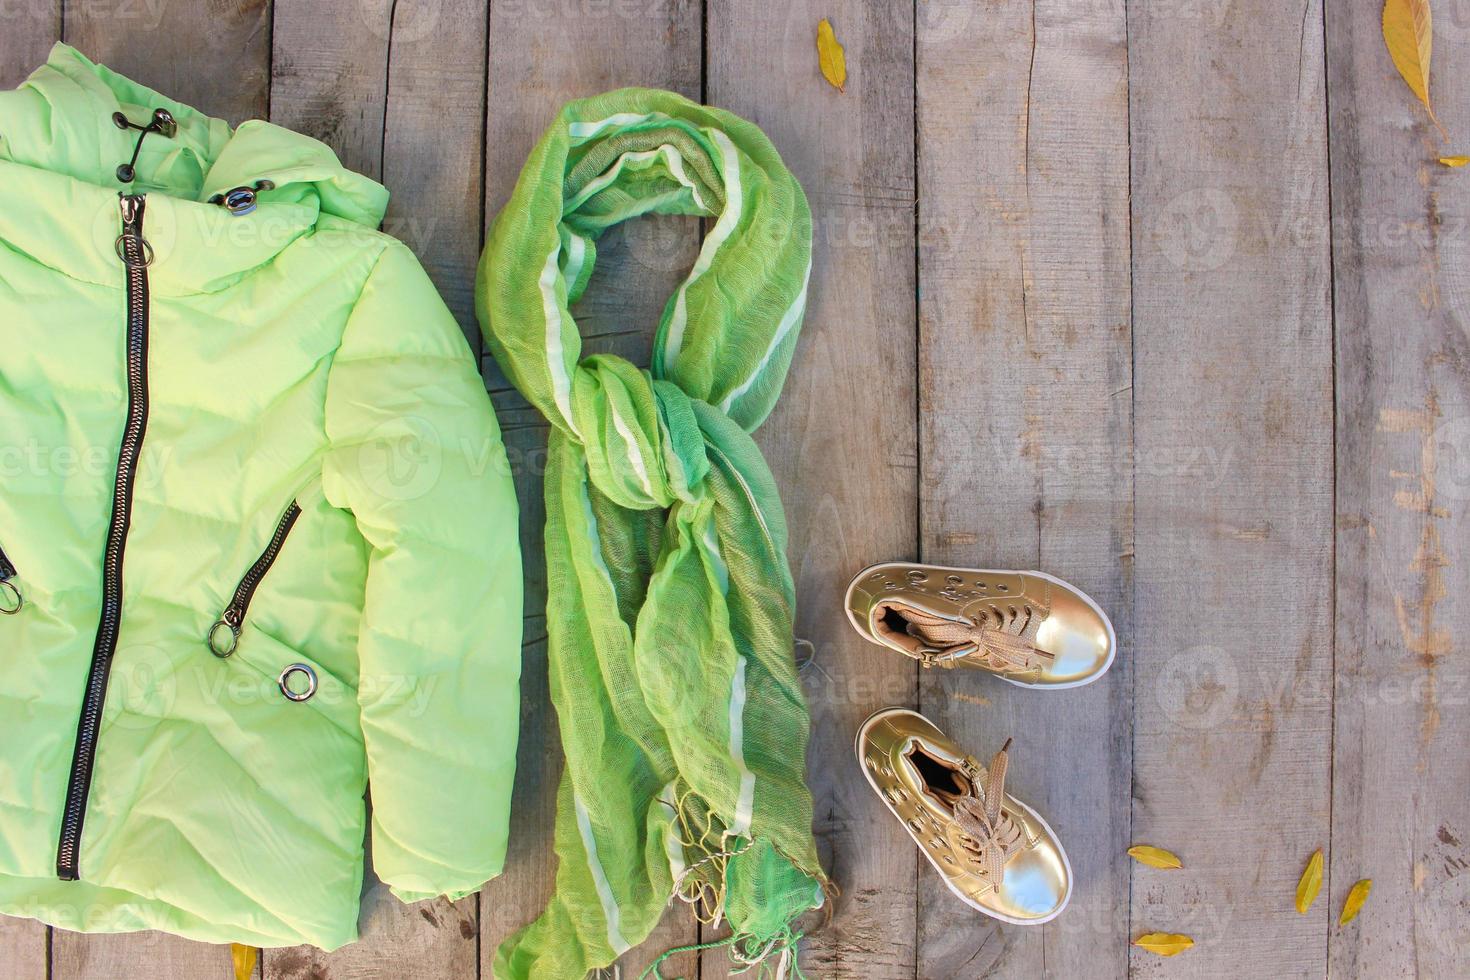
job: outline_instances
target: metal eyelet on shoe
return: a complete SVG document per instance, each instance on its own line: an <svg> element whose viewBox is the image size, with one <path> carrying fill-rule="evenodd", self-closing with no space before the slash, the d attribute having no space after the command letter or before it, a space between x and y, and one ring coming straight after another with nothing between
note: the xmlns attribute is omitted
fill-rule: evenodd
<svg viewBox="0 0 1470 980"><path fill-rule="evenodd" d="M300 703L311 699L318 690L318 677L313 668L300 662L286 666L281 673L278 680L278 685L281 692L288 700ZM290 687L290 682L297 674L307 678L307 687L305 691L299 692Z"/></svg>
<svg viewBox="0 0 1470 980"><path fill-rule="evenodd" d="M19 613L24 605L24 596L16 585L8 580L2 580L0 584L0 615L14 615Z"/></svg>

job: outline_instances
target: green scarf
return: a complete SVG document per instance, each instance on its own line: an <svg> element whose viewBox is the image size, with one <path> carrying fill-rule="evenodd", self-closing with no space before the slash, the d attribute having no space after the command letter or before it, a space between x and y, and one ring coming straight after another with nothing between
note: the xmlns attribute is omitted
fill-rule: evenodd
<svg viewBox="0 0 1470 980"><path fill-rule="evenodd" d="M805 307L811 250L811 217L802 189L759 128L727 112L657 90L627 89L567 104L534 149L492 230L478 271L478 314L501 369L552 424L545 486L550 684L567 763L558 794L556 894L539 919L501 945L494 964L497 978L574 978L610 963L649 934L674 896L696 904L708 922L727 919L734 934L726 944L737 962L781 969L794 966L795 918L823 903L825 882L811 833L813 803L803 777L810 722L792 657L794 589L785 554L786 530L774 481L750 434L772 410L791 360ZM648 212L714 218L693 268L664 308L647 372L613 355L581 358L578 328L569 310L588 284L602 231Z"/></svg>

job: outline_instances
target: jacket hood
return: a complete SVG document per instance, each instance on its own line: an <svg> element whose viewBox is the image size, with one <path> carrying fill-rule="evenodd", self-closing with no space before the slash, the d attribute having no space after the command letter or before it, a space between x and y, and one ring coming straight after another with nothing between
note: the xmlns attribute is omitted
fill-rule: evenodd
<svg viewBox="0 0 1470 980"><path fill-rule="evenodd" d="M375 229L382 222L389 194L380 183L344 168L330 148L319 141L258 119L243 123L237 129L96 64L68 45L57 43L46 62L17 89L0 93L0 160L57 173L110 190L159 194L201 204L230 189L266 180L276 185L270 200L300 203L314 197L320 211ZM118 128L112 117L119 111L137 125L146 125L156 108L168 109L178 125L174 137L152 134L143 140L134 183L119 181L116 168L131 158L140 133Z"/></svg>

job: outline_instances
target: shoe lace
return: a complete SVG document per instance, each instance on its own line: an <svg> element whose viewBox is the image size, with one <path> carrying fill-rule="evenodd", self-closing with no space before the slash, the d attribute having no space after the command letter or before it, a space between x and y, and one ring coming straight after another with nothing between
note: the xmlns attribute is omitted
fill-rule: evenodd
<svg viewBox="0 0 1470 980"><path fill-rule="evenodd" d="M928 645L943 651L942 655L925 658L927 666L934 662L951 668L958 659L970 658L995 671L1024 671L1051 663L1056 658L1054 654L1036 647L1034 642L1042 618L1028 609L1026 621L1021 633L1012 633L988 620L980 621L958 622L909 608L900 610L907 633Z"/></svg>
<svg viewBox="0 0 1470 980"><path fill-rule="evenodd" d="M1010 739L996 754L983 775L975 761L967 759L962 769L970 779L970 790L953 802L954 819L961 832L958 844L980 866L991 888L998 890L1002 884L1004 862L1025 843L1022 828L1002 807Z"/></svg>

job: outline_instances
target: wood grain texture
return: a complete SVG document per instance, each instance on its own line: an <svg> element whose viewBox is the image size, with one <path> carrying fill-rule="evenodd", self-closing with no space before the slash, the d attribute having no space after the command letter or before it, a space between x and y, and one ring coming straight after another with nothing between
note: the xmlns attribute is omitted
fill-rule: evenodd
<svg viewBox="0 0 1470 980"><path fill-rule="evenodd" d="M394 5L388 72L382 174L392 194L384 230L408 244L419 258L463 328L477 358L482 340L474 312L473 290L475 269L483 239L484 143L487 5L479 0L400 3Z"/></svg>
<svg viewBox="0 0 1470 980"><path fill-rule="evenodd" d="M61 37L62 23L62 0L23 0L0 7L0 88L10 88L19 84L37 67L44 63L51 47Z"/></svg>
<svg viewBox="0 0 1470 980"><path fill-rule="evenodd" d="M841 892L831 925L806 940L802 961L809 976L871 980L915 977L914 884L918 855L866 782L853 755L853 738L863 719L882 706L915 704L915 665L860 640L847 621L842 601L849 579L867 564L912 553L916 545L914 225L912 10L906 5L802 0L778 4L741 0L708 6L708 99L762 126L804 187L813 212L815 242L808 310L790 376L776 411L756 435L780 487L791 533L788 552L798 595L797 635L813 642L817 655L804 680L814 726L808 761L819 850ZM828 16L846 50L848 77L845 94L830 87L819 74L815 45L817 22ZM704 955L703 978L724 977L730 965L722 951Z"/></svg>
<svg viewBox="0 0 1470 980"><path fill-rule="evenodd" d="M329 145L346 167L381 181L382 176L390 40L394 22L394 0L337 0L331 3L316 3L309 0L277 0L274 5L269 119L276 124L310 135ZM405 21L421 23L429 17L418 4L406 3Z"/></svg>
<svg viewBox="0 0 1470 980"><path fill-rule="evenodd" d="M264 980L374 980L385 976L398 980L433 980L475 977L478 963L478 916L476 895L453 904L445 898L404 905L381 884L373 881L366 887L359 919L361 940L328 954L307 946L262 951L260 964Z"/></svg>
<svg viewBox="0 0 1470 980"><path fill-rule="evenodd" d="M189 942L160 932L141 932L111 935L83 935L56 928L53 933L50 980L116 980L123 977L190 978L227 978L233 975L229 946Z"/></svg>
<svg viewBox="0 0 1470 980"><path fill-rule="evenodd" d="M1327 841L1330 798L1332 627L1332 352L1321 4L1249 0L1182 17L1178 5L1130 4L1136 471L1134 838L1178 852L1188 873L1133 869L1132 934L1158 930L1191 934L1198 945L1175 961L1134 950L1130 967L1137 976L1323 976L1329 903L1298 916L1292 908L1296 880L1309 854Z"/></svg>
<svg viewBox="0 0 1470 980"><path fill-rule="evenodd" d="M4 964L4 975L9 980L48 980L48 928L40 923L32 920L0 916L0 964Z"/></svg>
<svg viewBox="0 0 1470 980"><path fill-rule="evenodd" d="M528 153L564 102L632 84L659 87L699 98L701 40L700 5L692 0L650 0L640 3L544 3L537 0L495 0L490 11L485 201L487 226L509 197ZM546 650L543 483L547 429L544 419L521 398L487 354L484 371L505 437L520 503L526 610L522 695L522 723L508 865L505 874L482 891L482 977L490 978L498 944L539 915L553 892L557 859L552 849L556 789L560 781L562 753L546 677ZM700 236L698 220L648 216L613 229L599 242L596 269L582 300L573 310L583 338L584 354L608 351L646 366L654 331L666 300L696 258ZM677 906L642 945L631 950L602 976L637 977L662 950L699 941L698 925L684 906ZM697 965L692 955L679 955L663 964L667 976L690 976Z"/></svg>
<svg viewBox="0 0 1470 980"><path fill-rule="evenodd" d="M141 0L113 3L66 0L64 7L65 40L91 58L159 92L234 124L266 115L270 75L271 3L267 0L221 0L205 4L172 3L167 0Z"/></svg>
<svg viewBox="0 0 1470 980"><path fill-rule="evenodd" d="M986 15L955 5L919 21L918 50L920 358L921 549L925 562L969 567L1043 570L1077 584L1111 614L1123 653L1105 679L1082 689L1056 692L1024 691L980 672L932 670L921 675L921 708L927 716L982 761L1013 735L1008 790L1038 809L1063 840L1076 880L1065 917L1041 928L1010 927L975 915L925 866L919 889L919 977L1121 975L1126 971L1131 708L1132 444L1126 25L1122 6L1040 0L996 8Z"/></svg>
<svg viewBox="0 0 1470 980"><path fill-rule="evenodd" d="M1464 327L1470 312L1470 185L1434 159L1461 146L1442 144L1426 113L1392 71L1372 7L1332 4L1327 15L1337 349L1337 666L1332 823L1326 898L1334 921L1348 890L1359 878L1374 878L1372 895L1357 921L1328 933L1334 977L1470 976L1470 756L1470 674L1464 639L1470 620L1470 347ZM1446 128L1460 140L1470 130L1470 111L1452 92L1470 67L1470 7L1435 4L1437 112Z"/></svg>

